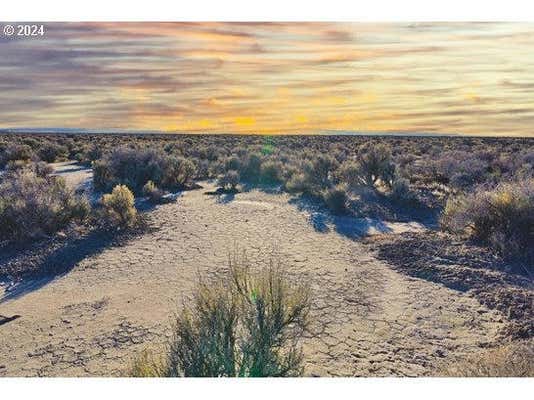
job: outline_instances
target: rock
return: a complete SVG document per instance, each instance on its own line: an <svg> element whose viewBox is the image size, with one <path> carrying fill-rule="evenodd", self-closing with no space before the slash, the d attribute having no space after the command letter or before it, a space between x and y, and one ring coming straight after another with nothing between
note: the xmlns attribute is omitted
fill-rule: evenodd
<svg viewBox="0 0 534 400"><path fill-rule="evenodd" d="M437 349L434 351L434 355L436 355L438 357L444 357L446 356L446 352L441 349Z"/></svg>

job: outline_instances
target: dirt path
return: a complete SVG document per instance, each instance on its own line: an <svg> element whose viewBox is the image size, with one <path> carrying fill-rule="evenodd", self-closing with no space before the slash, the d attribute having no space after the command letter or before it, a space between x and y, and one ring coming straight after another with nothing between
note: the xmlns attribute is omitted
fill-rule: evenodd
<svg viewBox="0 0 534 400"><path fill-rule="evenodd" d="M7 316L18 314L20 318L0 326L0 375L49 376L119 375L126 369L133 354L147 346L164 341L170 319L195 283L199 273L213 273L225 268L227 253L236 245L248 249L249 258L256 261L265 260L274 251L285 260L290 274L311 280L314 294L312 334L305 340L305 374L310 375L376 376L403 375L421 375L444 357L453 357L479 350L479 346L492 341L502 324L501 316L485 308L472 298L439 285L401 275L373 257L363 245L327 223L318 230L309 211L302 211L285 196L253 191L225 199L203 195L205 189L187 192L174 204L162 205L149 213L151 224L157 229L120 247L109 248L80 262L70 273L40 288L0 304L0 314Z"/></svg>
<svg viewBox="0 0 534 400"><path fill-rule="evenodd" d="M86 193L93 203L97 198L93 196L92 181L93 177L93 173L92 169L81 164L75 161L67 161L48 164L53 168L53 175L63 177L67 186L79 193Z"/></svg>

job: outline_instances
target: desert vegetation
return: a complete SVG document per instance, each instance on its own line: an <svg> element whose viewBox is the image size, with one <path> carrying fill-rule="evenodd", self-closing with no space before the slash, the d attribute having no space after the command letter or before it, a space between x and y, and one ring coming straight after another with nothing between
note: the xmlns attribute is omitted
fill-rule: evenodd
<svg viewBox="0 0 534 400"><path fill-rule="evenodd" d="M259 270L245 259L232 258L227 273L208 274L174 320L171 337L162 352L146 343L129 374L137 376L300 376L305 362L300 347L311 301L306 287L297 286L284 270L319 263L314 273L328 292L317 303L340 318L322 315L330 326L373 311L372 302L388 294L404 308L420 305L417 299L406 300L410 293L440 302L439 311L425 316L440 330L442 314L447 321L466 316L460 335L469 335L467 353L476 343L496 349L472 354L471 365L452 373L447 364L455 358L440 349L436 355L419 354L402 360L398 374L422 375L418 366L433 363L435 357L447 358L439 375L522 375L532 367L520 361L518 369L509 362L516 342L528 347L534 334L533 292L534 139L439 137L288 136L275 137L227 135L74 135L0 134L0 278L18 283L35 272L68 271L84 260L98 257L103 248L111 249L101 256L107 265L97 273L120 285L115 269L136 276L135 283L152 288L182 284L182 275L149 283L155 273L175 274L177 269L160 269L159 260L183 260L178 273L211 263L216 243L220 247L235 238L260 241L255 248L279 240L284 243L306 242L306 250L284 260L283 266L272 264ZM58 165L65 171L83 170L91 184L81 189L58 173ZM337 361L345 339L336 336L335 345L324 339L331 358ZM130 340L121 336L126 327L113 329L111 341ZM333 245L311 255L326 237ZM395 276L393 283L385 294L378 287ZM397 368L381 360L382 374ZM393 313L389 322L393 328L401 324ZM356 272L351 269L361 258L367 259ZM482 343L484 335L491 337L492 343ZM119 250L133 240L128 252ZM79 306L90 311L92 316L93 305ZM513 347L500 347L510 340ZM402 281L404 275L417 280ZM443 297L459 302L451 305ZM401 225L406 231L390 229Z"/></svg>
<svg viewBox="0 0 534 400"><path fill-rule="evenodd" d="M271 260L261 270L253 269L245 254L234 253L229 259L228 273L215 282L200 281L192 300L178 315L173 326L173 336L164 354L155 354L145 350L135 361L130 375L142 377L152 376L175 377L267 377L300 376L303 372L301 351L299 342L307 327L310 302L310 289L306 283L293 283L284 271L284 266Z"/></svg>
<svg viewBox="0 0 534 400"><path fill-rule="evenodd" d="M90 206L87 199L76 195L66 187L65 182L60 178L50 176L48 170L39 163L33 166L19 169L5 173L2 177L0 183L0 240L5 240L13 242L41 238L45 235L50 235L64 228L71 223L81 223L89 216Z"/></svg>
<svg viewBox="0 0 534 400"><path fill-rule="evenodd" d="M134 227L138 220L138 214L134 202L134 195L126 185L116 185L110 194L105 194L102 198L102 207L103 220L110 226L116 226L125 228Z"/></svg>
<svg viewBox="0 0 534 400"><path fill-rule="evenodd" d="M438 375L452 377L530 377L534 376L534 347L531 341L521 341L514 343L500 346L492 349L488 349L477 356L458 361L444 366L439 370Z"/></svg>
<svg viewBox="0 0 534 400"><path fill-rule="evenodd" d="M155 188L167 189L177 189L182 188L189 184L195 176L196 172L195 164L187 158L176 156L170 156L161 151L146 149L118 148L94 163L94 185L97 190L106 191L120 184L124 185L136 193L141 194L144 186L150 181Z"/></svg>
<svg viewBox="0 0 534 400"><path fill-rule="evenodd" d="M441 221L443 227L453 232L465 235L481 242L495 249L503 255L531 260L533 256L534 230L534 178L514 183L502 183L491 189L479 188L469 193L452 197L446 204Z"/></svg>
<svg viewBox="0 0 534 400"><path fill-rule="evenodd" d="M0 164L7 172L33 163L72 159L93 166L95 189L108 194L118 185L124 185L136 196L144 196L158 204L168 192L191 188L195 180L215 179L223 192L235 192L241 182L244 186L278 185L282 190L314 199L335 213L395 219L429 218L444 213L440 223L444 229L508 255L524 253L532 237L528 227L534 166L534 143L528 139L449 138L437 137L400 137L286 136L282 137L236 136L86 135L5 135L0 137Z"/></svg>

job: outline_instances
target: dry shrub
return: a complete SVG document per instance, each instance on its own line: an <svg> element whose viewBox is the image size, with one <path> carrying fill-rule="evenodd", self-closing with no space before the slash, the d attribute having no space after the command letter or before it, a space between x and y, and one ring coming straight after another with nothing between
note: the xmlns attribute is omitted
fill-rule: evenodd
<svg viewBox="0 0 534 400"><path fill-rule="evenodd" d="M257 182L261 179L262 163L262 158L261 154L257 153L253 153L248 155L246 162L242 168L240 172L241 177L246 181L251 182Z"/></svg>
<svg viewBox="0 0 534 400"><path fill-rule="evenodd" d="M301 192L307 194L312 194L313 190L307 179L305 173L295 172L291 176L285 184L284 187L287 192L292 193L299 193Z"/></svg>
<svg viewBox="0 0 534 400"><path fill-rule="evenodd" d="M391 149L386 145L379 143L378 145L371 142L367 142L358 150L358 161L361 178L366 185L373 186L380 180L385 184L390 186L394 177L395 167L392 158Z"/></svg>
<svg viewBox="0 0 534 400"><path fill-rule="evenodd" d="M302 168L306 176L306 179L313 188L312 190L320 191L321 189L329 187L332 185L333 172L338 168L338 163L336 159L331 156L322 154L317 154L315 158L310 162L306 162L302 164Z"/></svg>
<svg viewBox="0 0 534 400"><path fill-rule="evenodd" d="M348 196L347 194L346 187L342 185L338 185L326 190L323 194L323 199L327 207L335 214L341 214L347 211Z"/></svg>
<svg viewBox="0 0 534 400"><path fill-rule="evenodd" d="M138 214L134 204L134 194L124 185L116 185L113 189L111 194L105 194L102 199L105 223L113 227L117 226L123 228L130 228L136 225L138 221Z"/></svg>
<svg viewBox="0 0 534 400"><path fill-rule="evenodd" d="M261 182L268 184L275 184L281 182L284 168L283 169L283 164L279 161L268 160L261 165Z"/></svg>
<svg viewBox="0 0 534 400"><path fill-rule="evenodd" d="M228 274L218 281L210 284L201 281L195 293L193 301L176 318L173 336L166 355L159 357L144 352L135 362L130 374L137 376L199 377L234 377L299 376L303 373L300 340L307 327L310 302L309 285L292 283L283 272L282 266L271 261L263 270L252 270L249 262L243 252L243 256L230 256Z"/></svg>
<svg viewBox="0 0 534 400"><path fill-rule="evenodd" d="M165 364L164 360L161 356L157 355L152 351L145 349L133 360L132 366L128 374L129 376L136 377L144 378L151 377L162 377L166 376L167 367Z"/></svg>
<svg viewBox="0 0 534 400"><path fill-rule="evenodd" d="M410 189L409 180L401 177L396 177L393 181L391 186L390 197L394 200L400 203L407 204L411 204L413 205L417 203L417 197L415 193Z"/></svg>
<svg viewBox="0 0 534 400"><path fill-rule="evenodd" d="M351 160L346 160L341 164L337 173L339 180L346 183L349 188L353 189L365 184L365 181L362 175L361 168L358 162Z"/></svg>
<svg viewBox="0 0 534 400"><path fill-rule="evenodd" d="M360 147L357 158L352 160L346 159L340 166L336 173L340 181L348 185L351 190L362 186L375 187L380 183L391 188L395 179L395 166L393 162L391 151L388 146L381 144L374 145L369 142Z"/></svg>
<svg viewBox="0 0 534 400"><path fill-rule="evenodd" d="M0 240L20 241L52 234L65 227L72 221L82 222L88 215L90 211L90 205L86 199L74 195L72 191L67 188L63 179L49 176L43 170L39 175L39 167L26 168L11 172L2 177L0 184Z"/></svg>
<svg viewBox="0 0 534 400"><path fill-rule="evenodd" d="M452 362L441 369L436 375L454 377L534 377L534 341L527 341L517 342L496 348L487 350L475 356L472 356L462 360Z"/></svg>
<svg viewBox="0 0 534 400"><path fill-rule="evenodd" d="M230 170L220 176L217 182L218 185L224 190L232 191L235 192L236 188L239 183L240 177L238 171L234 170Z"/></svg>
<svg viewBox="0 0 534 400"><path fill-rule="evenodd" d="M34 153L31 147L25 144L8 144L0 156L0 168L8 164L19 161L20 162L29 162L34 155Z"/></svg>
<svg viewBox="0 0 534 400"><path fill-rule="evenodd" d="M330 189L334 184L336 179L335 172L338 167L338 163L336 159L327 155L319 154L313 157L313 161L306 159L298 164L297 168L286 168L287 171L291 173L283 187L290 193L302 193L320 198L325 190Z"/></svg>
<svg viewBox="0 0 534 400"><path fill-rule="evenodd" d="M532 243L534 243L534 186L534 179L519 183L504 183L491 190L477 190L470 194L457 196L448 201L442 216L441 223L443 228L452 232L465 234L492 247L504 255L513 256L532 257Z"/></svg>
<svg viewBox="0 0 534 400"><path fill-rule="evenodd" d="M148 197L149 201L152 203L157 204L163 202L163 200L164 192L155 185L153 181L148 181L143 187L142 192L144 196Z"/></svg>
<svg viewBox="0 0 534 400"><path fill-rule="evenodd" d="M96 189L104 191L109 190L119 184L128 186L136 193L141 193L143 186L150 180L162 189L175 189L184 187L192 181L196 173L196 166L192 161L184 157L172 156L155 149L144 149L118 148L93 164L93 181Z"/></svg>
<svg viewBox="0 0 534 400"><path fill-rule="evenodd" d="M163 169L163 176L161 184L161 187L170 189L181 188L191 183L196 173L196 165L189 159L183 157L171 156L165 161Z"/></svg>
<svg viewBox="0 0 534 400"><path fill-rule="evenodd" d="M51 143L47 143L38 151L38 155L42 161L49 163L55 162L59 159L66 159L68 155L68 149L65 147L57 144Z"/></svg>

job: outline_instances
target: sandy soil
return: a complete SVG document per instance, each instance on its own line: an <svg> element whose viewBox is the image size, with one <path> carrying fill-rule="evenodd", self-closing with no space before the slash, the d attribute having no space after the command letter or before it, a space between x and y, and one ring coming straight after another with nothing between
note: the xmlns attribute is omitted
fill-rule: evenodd
<svg viewBox="0 0 534 400"><path fill-rule="evenodd" d="M289 273L297 279L310 279L313 291L312 330L304 342L306 375L335 376L416 376L425 374L442 360L476 352L496 339L498 330L507 322L500 314L485 307L472 297L441 285L401 274L373 256L365 245L353 239L355 235L376 229L376 222L353 224L359 228L353 230L348 219L329 218L293 200L286 194L269 194L255 190L233 196L206 196L207 188L186 192L174 203L160 206L146 214L154 230L130 241L121 247L110 247L81 261L67 274L52 281L20 288L0 301L0 315L21 317L0 326L0 375L53 376L121 375L128 368L132 355L148 346L153 346L165 340L172 315L187 298L199 275L215 273L224 269L228 252L236 246L247 249L250 260L261 262L275 253L285 261Z"/></svg>

